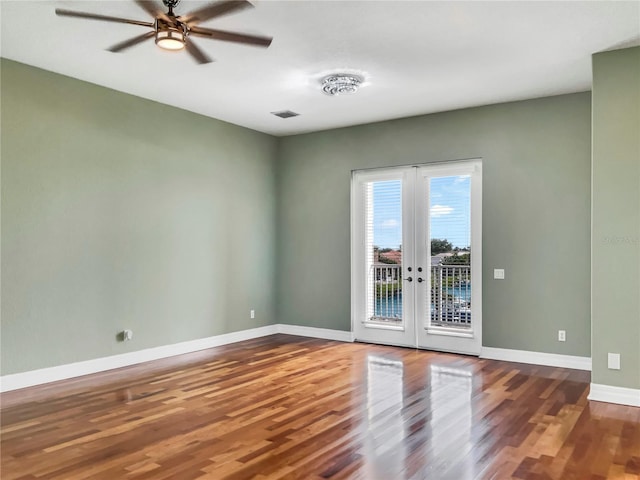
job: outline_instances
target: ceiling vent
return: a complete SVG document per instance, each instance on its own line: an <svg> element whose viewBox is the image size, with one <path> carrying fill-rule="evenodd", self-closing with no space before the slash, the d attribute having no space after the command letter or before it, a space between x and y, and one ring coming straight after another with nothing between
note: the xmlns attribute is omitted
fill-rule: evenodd
<svg viewBox="0 0 640 480"><path fill-rule="evenodd" d="M289 110L285 110L283 111L275 112L271 112L272 114L276 116L284 119L294 117L300 115L297 113Z"/></svg>

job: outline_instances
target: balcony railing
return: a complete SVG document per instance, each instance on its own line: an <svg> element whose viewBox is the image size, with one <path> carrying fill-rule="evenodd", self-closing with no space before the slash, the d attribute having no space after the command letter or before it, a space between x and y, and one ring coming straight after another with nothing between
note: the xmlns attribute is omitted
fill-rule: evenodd
<svg viewBox="0 0 640 480"><path fill-rule="evenodd" d="M373 315L370 320L375 322L391 324L400 324L402 321L402 266L398 264L375 264L372 266L373 272Z"/></svg>
<svg viewBox="0 0 640 480"><path fill-rule="evenodd" d="M439 326L470 326L471 322L471 270L470 265L439 265L431 267L431 290L430 294L431 304L431 324Z"/></svg>
<svg viewBox="0 0 640 480"><path fill-rule="evenodd" d="M430 326L446 326L467 327L471 325L471 276L470 265L437 265L431 267L430 278ZM369 321L388 324L402 324L403 303L402 290L403 286L402 275L402 266L394 264L373 264L371 279L373 286L373 314ZM427 281L422 284L426 287Z"/></svg>

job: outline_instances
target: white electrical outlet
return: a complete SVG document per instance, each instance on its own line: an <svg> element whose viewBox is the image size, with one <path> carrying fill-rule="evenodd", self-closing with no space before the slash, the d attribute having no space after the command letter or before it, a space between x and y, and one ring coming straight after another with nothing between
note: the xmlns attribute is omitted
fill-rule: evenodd
<svg viewBox="0 0 640 480"><path fill-rule="evenodd" d="M564 330L559 330L558 333L558 341L563 342L567 341L566 340L566 331Z"/></svg>
<svg viewBox="0 0 640 480"><path fill-rule="evenodd" d="M494 269L494 279L505 279L505 270L503 269Z"/></svg>
<svg viewBox="0 0 640 480"><path fill-rule="evenodd" d="M253 310L250 310L250 318L253 319L255 318L255 310L251 309Z"/></svg>
<svg viewBox="0 0 640 480"><path fill-rule="evenodd" d="M621 369L620 354L616 353L608 353L608 368L611 369L615 370L619 370Z"/></svg>
<svg viewBox="0 0 640 480"><path fill-rule="evenodd" d="M123 339L124 341L128 341L132 340L133 334L132 330L127 329L123 331Z"/></svg>

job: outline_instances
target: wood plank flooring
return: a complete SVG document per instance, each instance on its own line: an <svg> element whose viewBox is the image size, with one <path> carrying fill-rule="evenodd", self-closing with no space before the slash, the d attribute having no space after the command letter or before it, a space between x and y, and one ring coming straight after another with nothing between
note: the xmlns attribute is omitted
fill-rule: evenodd
<svg viewBox="0 0 640 480"><path fill-rule="evenodd" d="M344 343L283 335L276 335L50 385L2 394L1 478L5 480L64 479L211 479L220 480L273 479L462 480L469 479L640 479L640 409L587 401L589 372L484 360L471 357L373 345Z"/></svg>

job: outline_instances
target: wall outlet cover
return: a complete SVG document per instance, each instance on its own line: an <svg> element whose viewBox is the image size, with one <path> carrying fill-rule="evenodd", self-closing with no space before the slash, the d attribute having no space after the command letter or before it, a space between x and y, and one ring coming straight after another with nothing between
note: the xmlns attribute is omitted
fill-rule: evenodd
<svg viewBox="0 0 640 480"><path fill-rule="evenodd" d="M621 370L620 354L616 353L608 353L608 368L610 369L617 370Z"/></svg>
<svg viewBox="0 0 640 480"><path fill-rule="evenodd" d="M505 273L504 269L494 269L494 279L504 279L505 277Z"/></svg>

